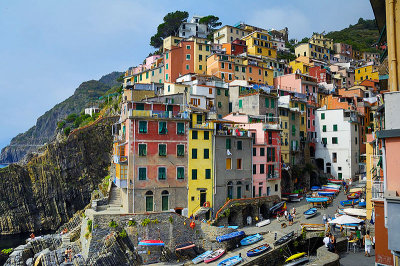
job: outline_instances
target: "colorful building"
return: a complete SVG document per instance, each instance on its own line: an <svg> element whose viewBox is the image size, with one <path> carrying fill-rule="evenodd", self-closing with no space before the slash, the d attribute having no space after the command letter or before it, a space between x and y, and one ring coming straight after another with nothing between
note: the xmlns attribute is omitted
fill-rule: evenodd
<svg viewBox="0 0 400 266"><path fill-rule="evenodd" d="M378 67L374 65L370 65L361 67L355 69L355 79L354 83L355 85L359 85L362 81L367 80L379 80L379 76Z"/></svg>
<svg viewBox="0 0 400 266"><path fill-rule="evenodd" d="M268 33L259 31L255 31L243 37L242 40L246 41L247 49L249 55L260 56L272 58L276 58L277 56L277 51L273 44L271 39L271 35Z"/></svg>
<svg viewBox="0 0 400 266"><path fill-rule="evenodd" d="M214 31L213 35L214 39L214 42L218 44L230 43L238 39L240 40L242 38L247 35L251 32L250 30L242 29L238 27L228 26L230 25L226 25L221 28L215 31Z"/></svg>

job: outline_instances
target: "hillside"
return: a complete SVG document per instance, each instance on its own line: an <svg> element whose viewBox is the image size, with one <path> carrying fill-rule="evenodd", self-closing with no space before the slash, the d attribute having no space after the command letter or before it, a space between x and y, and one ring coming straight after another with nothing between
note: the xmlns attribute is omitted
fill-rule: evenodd
<svg viewBox="0 0 400 266"><path fill-rule="evenodd" d="M123 73L117 72L113 72L102 77L98 81L94 80L84 82L75 90L74 94L62 102L54 106L54 107L38 118L36 124L24 133L19 134L11 140L10 145L2 149L0 156L0 163L8 163L20 161L26 154L37 151L38 146L49 142L54 139L57 127L57 122L63 119L68 115L72 113L80 113L89 104L95 101L113 86L119 83L115 80Z"/></svg>
<svg viewBox="0 0 400 266"><path fill-rule="evenodd" d="M376 25L375 20L365 20L360 18L357 23L339 31L333 31L326 34L326 38L332 38L336 42L341 42L346 43L352 45L353 49L361 51L377 52L378 50L372 47L378 40L380 35L378 29Z"/></svg>

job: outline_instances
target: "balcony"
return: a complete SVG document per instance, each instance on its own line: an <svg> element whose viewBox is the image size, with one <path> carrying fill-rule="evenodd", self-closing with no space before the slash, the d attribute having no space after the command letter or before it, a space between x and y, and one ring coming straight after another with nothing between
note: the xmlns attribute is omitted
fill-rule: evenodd
<svg viewBox="0 0 400 266"><path fill-rule="evenodd" d="M123 84L123 88L131 87L134 86L134 82L130 81L128 82L127 82Z"/></svg>
<svg viewBox="0 0 400 266"><path fill-rule="evenodd" d="M167 111L162 111L142 110L132 110L132 109L128 111L128 116L131 117L143 117L162 118L169 118L180 119L184 119L179 112Z"/></svg>
<svg viewBox="0 0 400 266"><path fill-rule="evenodd" d="M200 129L212 129L214 128L212 123L203 123L201 124L193 124L193 128Z"/></svg>
<svg viewBox="0 0 400 266"><path fill-rule="evenodd" d="M371 191L372 199L383 199L384 197L384 188L383 181L373 181Z"/></svg>
<svg viewBox="0 0 400 266"><path fill-rule="evenodd" d="M113 162L116 164L127 164L128 162L128 158L127 156L113 155Z"/></svg>

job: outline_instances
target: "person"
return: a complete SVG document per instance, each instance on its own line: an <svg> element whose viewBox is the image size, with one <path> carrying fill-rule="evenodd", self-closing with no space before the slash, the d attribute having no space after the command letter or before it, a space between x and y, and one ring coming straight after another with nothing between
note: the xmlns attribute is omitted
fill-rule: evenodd
<svg viewBox="0 0 400 266"><path fill-rule="evenodd" d="M288 220L288 213L286 209L285 208L284 215L286 220Z"/></svg>
<svg viewBox="0 0 400 266"><path fill-rule="evenodd" d="M370 257L372 242L372 238L371 238L369 230L366 233L366 234L363 239L363 243L365 247L365 256L366 256Z"/></svg>
<svg viewBox="0 0 400 266"><path fill-rule="evenodd" d="M289 213L288 217L289 225L291 226L293 222L292 223L293 219L293 218L291 214Z"/></svg>
<svg viewBox="0 0 400 266"><path fill-rule="evenodd" d="M294 206L293 208L292 211L292 215L294 219L296 215L296 210Z"/></svg>
<svg viewBox="0 0 400 266"><path fill-rule="evenodd" d="M247 218L247 225L251 225L252 223L252 218L253 217L249 216Z"/></svg>
<svg viewBox="0 0 400 266"><path fill-rule="evenodd" d="M332 239L332 234L329 233L328 238L328 251L333 252L334 252L334 243Z"/></svg>
<svg viewBox="0 0 400 266"><path fill-rule="evenodd" d="M332 250L334 251L331 251L337 253L336 248L336 239L334 235L332 234L330 234L330 242L332 246Z"/></svg>
<svg viewBox="0 0 400 266"><path fill-rule="evenodd" d="M352 179L349 179L349 186L353 185L352 184Z"/></svg>
<svg viewBox="0 0 400 266"><path fill-rule="evenodd" d="M66 264L68 262L69 254L69 248L67 248L64 253L65 261Z"/></svg>
<svg viewBox="0 0 400 266"><path fill-rule="evenodd" d="M361 240L361 230L360 232L361 226L359 226L356 228L356 232L355 233L358 239Z"/></svg>
<svg viewBox="0 0 400 266"><path fill-rule="evenodd" d="M330 241L329 235L327 232L323 240L323 242L326 248L328 248L328 244Z"/></svg>
<svg viewBox="0 0 400 266"><path fill-rule="evenodd" d="M323 216L323 223L326 224L327 222L327 218L325 213Z"/></svg>

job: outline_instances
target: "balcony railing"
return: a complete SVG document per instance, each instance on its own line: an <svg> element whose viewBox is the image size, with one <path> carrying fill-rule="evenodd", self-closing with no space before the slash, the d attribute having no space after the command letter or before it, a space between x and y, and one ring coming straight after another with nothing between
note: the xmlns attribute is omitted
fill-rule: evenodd
<svg viewBox="0 0 400 266"><path fill-rule="evenodd" d="M201 124L193 124L193 128L206 129L213 129L213 124L211 123L203 123Z"/></svg>
<svg viewBox="0 0 400 266"><path fill-rule="evenodd" d="M384 194L384 190L383 181L374 181L372 184L372 189L371 191L372 199L383 199Z"/></svg>
<svg viewBox="0 0 400 266"><path fill-rule="evenodd" d="M129 111L128 115L131 117L144 117L163 118L182 118L179 112L167 111L161 111L143 110L129 110Z"/></svg>

